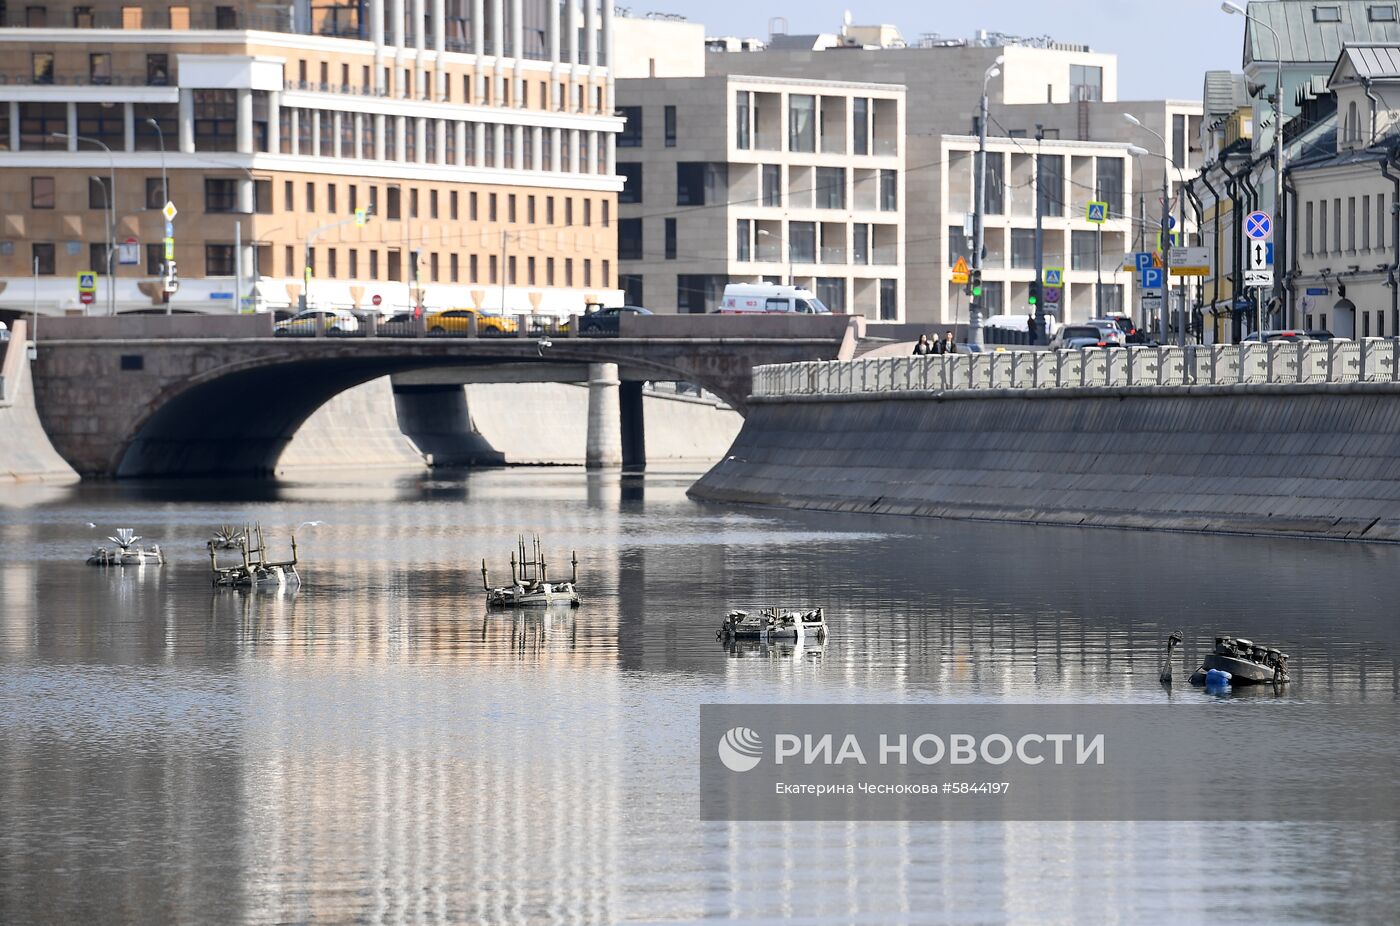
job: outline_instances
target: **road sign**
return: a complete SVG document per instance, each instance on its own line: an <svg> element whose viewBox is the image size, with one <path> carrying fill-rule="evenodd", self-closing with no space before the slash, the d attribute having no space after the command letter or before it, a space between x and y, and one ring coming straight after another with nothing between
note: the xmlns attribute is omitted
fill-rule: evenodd
<svg viewBox="0 0 1400 926"><path fill-rule="evenodd" d="M356 208L354 211L354 225L362 227L367 224L367 214L365 208Z"/></svg>
<svg viewBox="0 0 1400 926"><path fill-rule="evenodd" d="M135 237L128 237L125 241L118 245L118 263L122 265L135 265L140 263L139 243Z"/></svg>
<svg viewBox="0 0 1400 926"><path fill-rule="evenodd" d="M1143 293L1140 300L1141 307L1145 315L1151 315L1160 311L1162 304L1162 299L1160 290Z"/></svg>
<svg viewBox="0 0 1400 926"><path fill-rule="evenodd" d="M382 298L380 294L375 294L371 297L371 301L374 306L380 306L382 302Z"/></svg>
<svg viewBox="0 0 1400 926"><path fill-rule="evenodd" d="M969 281L969 266L965 258L960 255L951 272L951 282L955 284L966 285Z"/></svg>
<svg viewBox="0 0 1400 926"><path fill-rule="evenodd" d="M1180 247L1183 243L1182 233L1174 231L1170 233L1170 247ZM1160 230L1157 233L1157 252L1161 253L1163 239Z"/></svg>
<svg viewBox="0 0 1400 926"><path fill-rule="evenodd" d="M93 294L96 290L96 274L92 271L82 271L77 276L78 289L80 294Z"/></svg>
<svg viewBox="0 0 1400 926"><path fill-rule="evenodd" d="M1164 270L1159 267L1150 267L1140 271L1139 276L1139 287L1144 290L1160 289L1164 284Z"/></svg>
<svg viewBox="0 0 1400 926"><path fill-rule="evenodd" d="M1260 241L1268 241L1272 236L1272 221L1270 215L1257 211L1248 215L1245 222L1245 233L1248 238Z"/></svg>
<svg viewBox="0 0 1400 926"><path fill-rule="evenodd" d="M1046 287L1043 292L1044 300L1047 305L1053 305L1058 304L1061 300L1062 289L1058 287Z"/></svg>
<svg viewBox="0 0 1400 926"><path fill-rule="evenodd" d="M1264 270L1270 266L1272 256L1271 251L1263 241L1253 240L1247 244L1248 257L1249 261L1248 270Z"/></svg>
<svg viewBox="0 0 1400 926"><path fill-rule="evenodd" d="M175 242L173 237L165 237L163 241L164 247L164 260L173 260L175 256L174 251L174 246Z"/></svg>
<svg viewBox="0 0 1400 926"><path fill-rule="evenodd" d="M1168 214L1167 217L1167 226L1169 231L1175 228L1177 224L1177 220L1174 215Z"/></svg>
<svg viewBox="0 0 1400 926"><path fill-rule="evenodd" d="M1043 272L1043 282L1046 287L1059 287L1063 285L1063 268L1050 268L1046 267Z"/></svg>
<svg viewBox="0 0 1400 926"><path fill-rule="evenodd" d="M1172 274L1178 276L1208 276L1210 272L1210 253L1208 248L1202 247L1173 247L1169 255Z"/></svg>
<svg viewBox="0 0 1400 926"><path fill-rule="evenodd" d="M1274 281L1273 272L1269 270L1256 270L1253 269L1245 271L1244 278L1244 285L1249 288L1264 288L1271 287Z"/></svg>
<svg viewBox="0 0 1400 926"><path fill-rule="evenodd" d="M95 294L88 292L79 293L79 300L82 305L90 305L94 303L95 299Z"/></svg>
<svg viewBox="0 0 1400 926"><path fill-rule="evenodd" d="M167 222L171 222L177 216L178 211L173 201L167 201L162 210L162 214Z"/></svg>
<svg viewBox="0 0 1400 926"><path fill-rule="evenodd" d="M174 237L174 232L173 223L170 221L166 221L164 227L164 237Z"/></svg>
<svg viewBox="0 0 1400 926"><path fill-rule="evenodd" d="M1108 203L1100 201L1092 201L1087 204L1086 213L1086 220L1091 223L1102 224L1107 220L1108 207Z"/></svg>
<svg viewBox="0 0 1400 926"><path fill-rule="evenodd" d="M1135 252L1133 255L1136 269L1139 271L1145 270L1154 266L1154 255L1150 252Z"/></svg>

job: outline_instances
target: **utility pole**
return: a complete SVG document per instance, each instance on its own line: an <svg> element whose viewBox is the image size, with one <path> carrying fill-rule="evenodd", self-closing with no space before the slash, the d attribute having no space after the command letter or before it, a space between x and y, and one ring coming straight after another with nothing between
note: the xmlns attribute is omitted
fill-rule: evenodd
<svg viewBox="0 0 1400 926"><path fill-rule="evenodd" d="M1040 291L1040 298L1036 301L1035 311L1037 332L1044 328L1045 310L1043 306L1044 290L1042 283L1044 278L1043 229L1042 143L1044 137L1043 124L1036 124L1036 138L1037 144L1034 176L1035 198L1035 287Z"/></svg>
<svg viewBox="0 0 1400 926"><path fill-rule="evenodd" d="M987 128L989 118L988 95L988 84L991 78L998 75L1005 56L998 56L984 74L978 121L979 143L976 164L976 195L974 207L974 220L973 279L981 281L985 247ZM969 301L969 321L968 344L979 351L983 343L982 322L982 307L980 295L976 295Z"/></svg>

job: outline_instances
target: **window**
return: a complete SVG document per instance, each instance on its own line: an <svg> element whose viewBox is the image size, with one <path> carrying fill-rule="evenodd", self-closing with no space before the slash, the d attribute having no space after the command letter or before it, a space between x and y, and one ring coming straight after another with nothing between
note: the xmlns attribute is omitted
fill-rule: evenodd
<svg viewBox="0 0 1400 926"><path fill-rule="evenodd" d="M357 279L359 275L358 258L358 249L352 248L348 250L348 277L352 279Z"/></svg>
<svg viewBox="0 0 1400 926"><path fill-rule="evenodd" d="M1324 199L1319 202L1319 222L1318 226L1319 238L1319 244L1318 253L1324 255L1328 253L1328 201Z"/></svg>
<svg viewBox="0 0 1400 926"><path fill-rule="evenodd" d="M1335 251L1340 253L1343 248L1342 224L1343 220L1342 207L1342 199L1339 197L1333 200L1333 211L1334 227L1333 246Z"/></svg>
<svg viewBox="0 0 1400 926"><path fill-rule="evenodd" d="M167 54L146 54L146 84L153 86L167 86L170 82L169 59Z"/></svg>
<svg viewBox="0 0 1400 926"><path fill-rule="evenodd" d="M379 251L372 248L369 252L369 278L376 281L379 277Z"/></svg>
<svg viewBox="0 0 1400 926"><path fill-rule="evenodd" d="M675 105L667 105L664 109L664 138L666 147L675 147L677 143L677 114Z"/></svg>
<svg viewBox="0 0 1400 926"><path fill-rule="evenodd" d="M1070 67L1070 98L1071 102L1088 101L1100 101L1102 97L1102 68L1097 66L1079 65L1072 65Z"/></svg>
<svg viewBox="0 0 1400 926"><path fill-rule="evenodd" d="M454 190L449 192L449 220L453 221L457 221L459 217L459 192Z"/></svg>
<svg viewBox="0 0 1400 926"><path fill-rule="evenodd" d="M419 191L416 187L409 190L409 215L410 219L415 219L419 218Z"/></svg>
<svg viewBox="0 0 1400 926"><path fill-rule="evenodd" d="M164 261L164 249L161 243L145 244L145 274L150 275L158 275L162 273Z"/></svg>
<svg viewBox="0 0 1400 926"><path fill-rule="evenodd" d="M517 221L517 198L516 194L509 194L507 197L507 222L514 225ZM585 209L584 226L590 225L590 209L591 201L585 200Z"/></svg>
<svg viewBox="0 0 1400 926"><path fill-rule="evenodd" d="M396 221L401 219L401 188L397 186L389 186L386 192L386 219ZM471 217L475 220L475 214ZM471 196L475 197L474 192Z"/></svg>
<svg viewBox="0 0 1400 926"><path fill-rule="evenodd" d="M37 52L31 54L32 84L52 84L54 80L54 54L47 52Z"/></svg>
<svg viewBox="0 0 1400 926"><path fill-rule="evenodd" d="M867 223L855 223L852 227L852 263L867 266L870 262L870 232L871 226Z"/></svg>
<svg viewBox="0 0 1400 926"><path fill-rule="evenodd" d="M815 120L816 97L811 95L794 94L789 96L789 150L796 152L814 152L816 139Z"/></svg>
<svg viewBox="0 0 1400 926"><path fill-rule="evenodd" d="M1123 159L1099 157L1096 164L1096 198L1108 204L1108 218L1121 218L1124 214L1124 163Z"/></svg>
<svg viewBox="0 0 1400 926"><path fill-rule="evenodd" d="M679 162L676 167L677 205L705 205L705 162Z"/></svg>
<svg viewBox="0 0 1400 926"><path fill-rule="evenodd" d="M236 151L237 116L236 111L236 90L194 90L194 138L196 151Z"/></svg>
<svg viewBox="0 0 1400 926"><path fill-rule="evenodd" d="M789 249L789 261L793 263L816 263L816 225L812 222L790 222L788 227Z"/></svg>
<svg viewBox="0 0 1400 926"><path fill-rule="evenodd" d="M162 177L147 177L145 181L145 187L144 208L148 210L158 210L162 208L167 198Z"/></svg>
<svg viewBox="0 0 1400 926"><path fill-rule="evenodd" d="M1325 6L1319 5L1313 7L1313 21L1316 23L1337 23L1341 22L1341 14L1340 7L1336 6Z"/></svg>
<svg viewBox="0 0 1400 926"><path fill-rule="evenodd" d="M751 146L751 92L740 90L735 93L735 145L738 150L748 150Z"/></svg>
<svg viewBox="0 0 1400 926"><path fill-rule="evenodd" d="M32 257L31 266L37 275L54 275L56 271L55 266L55 244L45 242L34 242L32 246Z"/></svg>
<svg viewBox="0 0 1400 926"><path fill-rule="evenodd" d="M816 171L816 207L820 209L844 209L846 203L845 188L846 184L844 168L837 168L819 167Z"/></svg>
<svg viewBox="0 0 1400 926"><path fill-rule="evenodd" d="M1395 5L1373 5L1368 8L1368 17L1370 22L1397 22L1397 9Z"/></svg>
<svg viewBox="0 0 1400 926"><path fill-rule="evenodd" d="M583 201L583 225L589 228L592 224L592 200L586 197ZM514 221L514 195L511 198L511 221Z"/></svg>
<svg viewBox="0 0 1400 926"><path fill-rule="evenodd" d="M439 218L439 190L430 190L429 195L429 218L435 220Z"/></svg>
<svg viewBox="0 0 1400 926"><path fill-rule="evenodd" d="M999 281L983 281L983 293L980 302L985 315L1002 314L1004 301L1004 284Z"/></svg>
<svg viewBox="0 0 1400 926"><path fill-rule="evenodd" d="M89 269L104 273L108 273L108 250L106 242L95 242L88 245L88 261L85 269Z"/></svg>
<svg viewBox="0 0 1400 926"><path fill-rule="evenodd" d="M601 213L601 223L604 228L609 227L611 223L610 200L603 200L600 205ZM533 197L531 197L532 215L533 217Z"/></svg>
<svg viewBox="0 0 1400 926"><path fill-rule="evenodd" d="M624 291L624 302L629 305L644 306L644 279L642 274L618 274L618 288Z"/></svg>
<svg viewBox="0 0 1400 926"><path fill-rule="evenodd" d="M677 220L674 218L666 218L664 227L665 241L665 259L672 260L676 259L678 250L677 231Z"/></svg>
<svg viewBox="0 0 1400 926"><path fill-rule="evenodd" d="M31 177L31 209L55 209L56 200L55 177Z"/></svg>
<svg viewBox="0 0 1400 926"><path fill-rule="evenodd" d="M1384 194L1376 194L1375 214L1376 218L1376 230L1375 247L1383 250L1386 246L1386 212L1384 204Z"/></svg>
<svg viewBox="0 0 1400 926"><path fill-rule="evenodd" d="M449 254L449 272L450 282L455 283L460 282L460 258L458 253L454 251Z"/></svg>
<svg viewBox="0 0 1400 926"><path fill-rule="evenodd" d="M737 219L736 224L736 261L741 262L749 262L752 258L753 220L747 219Z"/></svg>
<svg viewBox="0 0 1400 926"><path fill-rule="evenodd" d="M402 269L402 256L400 248L388 248L387 253L386 264L387 276L390 281L399 282L403 282Z"/></svg>
<svg viewBox="0 0 1400 926"><path fill-rule="evenodd" d="M1038 191L1039 207L1045 216L1062 216L1064 212L1063 192L1064 188L1064 155L1040 155L1039 160L1039 176Z"/></svg>
<svg viewBox="0 0 1400 926"><path fill-rule="evenodd" d="M327 185L327 210L333 214L337 212L337 185L333 183Z"/></svg>
<svg viewBox="0 0 1400 926"><path fill-rule="evenodd" d="M1011 267L1015 269L1033 269L1036 265L1035 229L1011 229Z"/></svg>
<svg viewBox="0 0 1400 926"><path fill-rule="evenodd" d="M830 311L839 313L845 311L845 280L841 278L817 278L816 283L815 295Z"/></svg>
<svg viewBox="0 0 1400 926"><path fill-rule="evenodd" d="M869 136L869 122L870 102L869 98L854 98L853 103L853 153L857 155L866 155L870 153Z"/></svg>
<svg viewBox="0 0 1400 926"><path fill-rule="evenodd" d="M898 284L896 279L880 279L879 284L879 313L881 320L895 320L898 316Z"/></svg>
<svg viewBox="0 0 1400 926"><path fill-rule="evenodd" d="M307 212L312 212L316 211L316 188L313 182L308 181L305 185L305 208Z"/></svg>
<svg viewBox="0 0 1400 926"><path fill-rule="evenodd" d="M1101 310L1104 315L1113 314L1122 314L1124 310L1124 287L1120 284L1103 283L1100 287Z"/></svg>
<svg viewBox="0 0 1400 926"><path fill-rule="evenodd" d="M1356 201L1355 197L1348 197L1347 222L1347 248L1349 252L1354 254L1356 250Z"/></svg>
<svg viewBox="0 0 1400 926"><path fill-rule="evenodd" d="M960 257L971 263L972 259L972 240L967 236L965 227L961 225L951 225L947 227L948 239L948 265L954 265Z"/></svg>
<svg viewBox="0 0 1400 926"><path fill-rule="evenodd" d="M1095 270L1098 264L1097 247L1099 234L1095 231L1086 231L1074 230L1071 237L1071 270Z"/></svg>
<svg viewBox="0 0 1400 926"><path fill-rule="evenodd" d="M88 179L88 209L107 211L112 205L110 190L110 178L92 175Z"/></svg>
<svg viewBox="0 0 1400 926"><path fill-rule="evenodd" d="M1308 201L1305 206L1305 220L1304 224L1305 234L1305 255L1310 256L1314 253L1314 202Z"/></svg>
<svg viewBox="0 0 1400 926"><path fill-rule="evenodd" d="M618 163L616 167L618 175L624 178L624 185L618 196L619 204L634 204L643 202L642 191L643 164L630 162L628 163Z"/></svg>
<svg viewBox="0 0 1400 926"><path fill-rule="evenodd" d="M782 169L780 165L772 164L763 164L762 168L761 187L761 202L764 207L782 207Z"/></svg>
<svg viewBox="0 0 1400 926"><path fill-rule="evenodd" d="M622 130L616 137L616 147L621 148L641 147L643 143L642 107L636 106L619 107L619 112L625 120Z"/></svg>
<svg viewBox="0 0 1400 926"><path fill-rule="evenodd" d="M1344 137L1346 141L1352 142L1359 141L1361 137L1361 130L1358 115L1358 107L1356 102L1352 100L1349 104L1344 127Z"/></svg>
<svg viewBox="0 0 1400 926"><path fill-rule="evenodd" d="M237 28L235 9L230 6L217 6L215 9L215 28L221 30L228 30Z"/></svg>
<svg viewBox="0 0 1400 926"><path fill-rule="evenodd" d="M440 278L440 253L435 251L430 253L429 264L429 270L431 282L438 282ZM511 257L512 261L514 261L514 257Z"/></svg>
<svg viewBox="0 0 1400 926"><path fill-rule="evenodd" d="M111 55L107 53L94 53L89 55L89 81L95 85L111 85L112 78Z"/></svg>
<svg viewBox="0 0 1400 926"><path fill-rule="evenodd" d="M40 6L30 6L26 8L26 18L25 25L30 28L43 28L47 27L47 8Z"/></svg>
<svg viewBox="0 0 1400 926"><path fill-rule="evenodd" d="M495 193L488 193L488 221L493 222L498 222L498 195ZM567 216L565 224L572 225L572 199L567 201L570 207L566 212Z"/></svg>
<svg viewBox="0 0 1400 926"><path fill-rule="evenodd" d="M205 244L205 276L214 277L233 277L235 268L235 250L232 244Z"/></svg>
<svg viewBox="0 0 1400 926"><path fill-rule="evenodd" d="M896 170L882 169L879 176L880 188L880 211L897 211L898 205L898 179Z"/></svg>

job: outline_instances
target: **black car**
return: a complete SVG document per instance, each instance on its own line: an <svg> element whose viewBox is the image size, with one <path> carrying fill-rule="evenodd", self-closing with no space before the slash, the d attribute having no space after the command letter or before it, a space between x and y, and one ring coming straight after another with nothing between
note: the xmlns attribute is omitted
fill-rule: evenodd
<svg viewBox="0 0 1400 926"><path fill-rule="evenodd" d="M584 315L579 322L579 334L584 335L618 335L621 315L653 315L648 309L637 306L616 306L599 308Z"/></svg>

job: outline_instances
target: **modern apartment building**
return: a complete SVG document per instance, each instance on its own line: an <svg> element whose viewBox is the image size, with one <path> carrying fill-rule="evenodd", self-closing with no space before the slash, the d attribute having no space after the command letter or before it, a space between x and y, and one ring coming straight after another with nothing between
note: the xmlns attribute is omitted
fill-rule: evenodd
<svg viewBox="0 0 1400 926"><path fill-rule="evenodd" d="M725 75L617 81L618 106L627 123L619 139L618 172L627 180L620 196L619 249L620 279L629 302L682 313L713 311L727 282L787 282L810 289L833 310L890 320L904 320L905 93L902 87L872 83Z"/></svg>
<svg viewBox="0 0 1400 926"><path fill-rule="evenodd" d="M1048 140L1037 141L1003 137L988 139L983 307L985 315L1027 315L1029 288L1037 269L1036 226L1037 198L1042 215L1041 270L1059 271L1064 284L1057 292L1046 291L1043 310L1062 321L1082 321L1102 313L1119 314L1130 306L1132 275L1123 270L1125 252L1132 251L1136 225L1131 190L1135 164L1125 144ZM927 268L912 260L910 278L927 281L911 288L913 320L955 325L968 322L968 300L961 285L951 283L948 272L960 257L972 263L971 217L975 207L977 137L947 136L911 136L910 159L916 163L943 165L915 179L911 170L911 197L936 204L928 216L945 230L946 252ZM1100 225L1086 220L1089 202L1107 202L1107 221ZM922 185L936 177L937 188L926 191Z"/></svg>
<svg viewBox="0 0 1400 926"><path fill-rule="evenodd" d="M0 308L53 312L81 311L76 275L97 272L96 311L160 310L168 237L181 284L169 303L175 311L217 312L298 304L380 307L471 305L520 311L580 311L586 301L617 302L615 137L622 121L613 115L612 0L371 0L355 3L300 0L279 4L232 0L226 3L113 2L0 4L0 193L8 207L0 221ZM160 209L169 200L178 212L168 228ZM105 277L110 254L115 286Z"/></svg>

